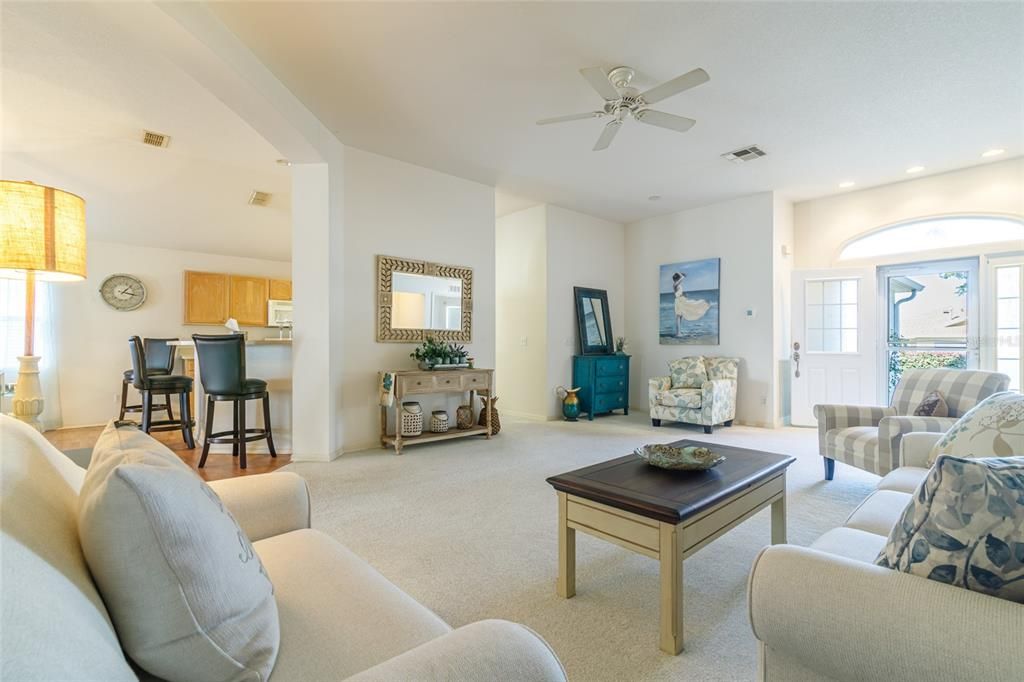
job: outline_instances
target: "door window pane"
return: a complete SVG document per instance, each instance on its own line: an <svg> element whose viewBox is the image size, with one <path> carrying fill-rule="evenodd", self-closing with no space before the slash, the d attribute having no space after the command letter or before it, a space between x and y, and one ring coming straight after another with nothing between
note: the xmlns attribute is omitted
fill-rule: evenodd
<svg viewBox="0 0 1024 682"><path fill-rule="evenodd" d="M843 280L841 286L841 302L845 304L857 304L857 280Z"/></svg>
<svg viewBox="0 0 1024 682"><path fill-rule="evenodd" d="M1021 340L1021 277L1022 265L996 267L996 370L1010 376L1010 390L1021 390L1021 361L1022 357Z"/></svg>
<svg viewBox="0 0 1024 682"><path fill-rule="evenodd" d="M821 329L807 329L807 352L821 352L823 349L823 333Z"/></svg>
<svg viewBox="0 0 1024 682"><path fill-rule="evenodd" d="M1002 298L997 300L997 328L1002 329L1014 329L1020 327L1020 305L1019 298Z"/></svg>
<svg viewBox="0 0 1024 682"><path fill-rule="evenodd" d="M841 351L841 338L840 329L825 329L823 332L823 351L825 352L836 353Z"/></svg>
<svg viewBox="0 0 1024 682"><path fill-rule="evenodd" d="M806 314L806 325L808 329L821 329L823 322L822 305L807 305Z"/></svg>
<svg viewBox="0 0 1024 682"><path fill-rule="evenodd" d="M805 312L806 348L807 352L850 353L857 353L858 305L858 279L835 279L833 280L810 280L805 283Z"/></svg>
<svg viewBox="0 0 1024 682"><path fill-rule="evenodd" d="M836 280L832 280L830 281L825 281L823 289L824 298L823 302L826 304L837 304L841 303L841 297L840 293L841 285L840 281Z"/></svg>
<svg viewBox="0 0 1024 682"><path fill-rule="evenodd" d="M806 284L806 302L808 305L815 304L822 304L822 281L808 281Z"/></svg>
<svg viewBox="0 0 1024 682"><path fill-rule="evenodd" d="M857 346L857 329L843 329L841 332L841 352L848 353L856 352Z"/></svg>
<svg viewBox="0 0 1024 682"><path fill-rule="evenodd" d="M1000 267L996 269L997 291L998 298L1014 298L1019 296L1020 292L1020 266L1012 266L1008 267Z"/></svg>

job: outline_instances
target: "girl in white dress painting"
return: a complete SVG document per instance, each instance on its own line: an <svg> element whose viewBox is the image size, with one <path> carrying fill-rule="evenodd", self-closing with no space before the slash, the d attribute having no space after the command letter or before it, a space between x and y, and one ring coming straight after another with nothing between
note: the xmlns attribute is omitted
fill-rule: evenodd
<svg viewBox="0 0 1024 682"><path fill-rule="evenodd" d="M703 317L711 307L707 301L700 299L687 299L684 293L683 285L686 275L680 272L672 274L672 285L675 297L674 306L676 321L676 337L682 336L681 329L683 320L694 321Z"/></svg>

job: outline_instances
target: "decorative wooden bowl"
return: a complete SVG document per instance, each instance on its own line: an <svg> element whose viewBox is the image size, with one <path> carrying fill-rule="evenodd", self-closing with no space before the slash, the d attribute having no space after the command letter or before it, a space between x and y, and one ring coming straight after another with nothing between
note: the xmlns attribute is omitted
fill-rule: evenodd
<svg viewBox="0 0 1024 682"><path fill-rule="evenodd" d="M682 470L707 470L727 459L723 456L715 453L706 447L696 446L689 446L681 448L664 444L650 444L636 448L634 453L649 464L663 469Z"/></svg>

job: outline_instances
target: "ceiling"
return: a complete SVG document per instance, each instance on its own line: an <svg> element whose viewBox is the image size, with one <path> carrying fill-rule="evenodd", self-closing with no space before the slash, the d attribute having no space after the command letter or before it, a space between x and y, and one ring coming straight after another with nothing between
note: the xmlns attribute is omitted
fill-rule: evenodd
<svg viewBox="0 0 1024 682"><path fill-rule="evenodd" d="M981 163L980 152L996 146L1007 150L1004 159L1024 152L1024 3L797 2L715 3L377 3L217 2L209 6L299 98L346 144L496 186L502 194L544 201L615 220L630 221L754 192L775 190L796 201L838 192L837 183L852 179L858 188L906 179L905 168L920 164L928 174ZM660 103L657 108L698 119L697 125L684 135L628 121L609 151L590 152L603 123L594 119L537 128L536 119L593 110L601 101L576 71L589 66L613 67L622 64L635 68L640 90L700 66L710 73L711 82ZM747 164L730 164L718 155L749 144L759 144L769 155Z"/></svg>
<svg viewBox="0 0 1024 682"><path fill-rule="evenodd" d="M2 165L0 177L57 186L86 198L89 239L278 260L290 260L290 175L287 168L274 163L280 154L238 116L179 69L147 49L145 31L121 29L102 5L6 2L2 4ZM143 128L171 135L171 143L165 150L141 144ZM246 201L254 188L274 194L268 207L251 207Z"/></svg>

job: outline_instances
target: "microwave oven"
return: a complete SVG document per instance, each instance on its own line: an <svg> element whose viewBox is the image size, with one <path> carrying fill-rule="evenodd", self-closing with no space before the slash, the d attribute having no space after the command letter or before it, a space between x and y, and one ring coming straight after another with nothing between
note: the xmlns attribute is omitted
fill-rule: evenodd
<svg viewBox="0 0 1024 682"><path fill-rule="evenodd" d="M268 301L268 314L267 318L269 327L287 327L289 328L293 326L293 305L291 300L274 300L272 299Z"/></svg>

